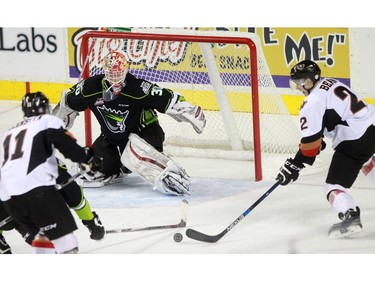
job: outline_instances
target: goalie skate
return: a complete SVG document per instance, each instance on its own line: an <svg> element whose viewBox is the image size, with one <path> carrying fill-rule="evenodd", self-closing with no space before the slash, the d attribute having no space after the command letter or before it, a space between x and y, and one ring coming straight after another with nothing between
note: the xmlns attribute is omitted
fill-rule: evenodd
<svg viewBox="0 0 375 281"><path fill-rule="evenodd" d="M114 184L123 182L127 175L121 168L119 172L119 173L108 176L105 175L100 172L90 173L86 173L84 174L80 177L76 179L77 184L84 188L98 188L103 187L106 185ZM72 168L72 173L74 173L73 171L79 171L79 167L77 166Z"/></svg>
<svg viewBox="0 0 375 281"><path fill-rule="evenodd" d="M356 210L350 209L344 214L343 213L339 213L339 217L342 221L342 222L335 224L329 229L328 236L330 239L334 239L346 237L358 233L362 231L362 226L360 218L360 211L359 207L356 207Z"/></svg>

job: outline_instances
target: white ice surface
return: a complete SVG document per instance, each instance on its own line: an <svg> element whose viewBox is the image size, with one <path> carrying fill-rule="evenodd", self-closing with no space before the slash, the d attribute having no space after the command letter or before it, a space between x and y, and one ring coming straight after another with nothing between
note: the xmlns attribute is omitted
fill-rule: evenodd
<svg viewBox="0 0 375 281"><path fill-rule="evenodd" d="M185 229L170 229L117 234L108 234L103 241L92 241L87 230L77 218L79 228L75 233L79 240L81 258L55 257L59 260L34 257L50 265L61 262L68 262L61 269L78 268L81 279L93 275L94 280L106 280L114 278L121 280L155 278L162 280L220 279L243 280L261 279L270 280L282 276L294 280L310 280L336 278L345 270L345 275L338 280L354 280L371 268L366 263L370 257L372 261L375 250L375 194L373 185L361 174L350 192L362 211L363 232L349 239L331 240L327 238L328 228L339 220L324 197L324 183L331 150L329 146L320 156L316 166L305 169L297 182L284 187L280 186L254 209L217 243L211 244L186 238ZM176 158L186 169L192 178L191 196L185 198L189 201L187 227L212 235L220 233L247 209L274 184L274 177L287 156L268 156L263 159L264 181L254 183L253 164L249 162L205 159ZM151 186L132 173L123 183L101 188L83 189L93 210L97 211L105 227L111 229L171 224L180 222L180 197L167 196L152 190ZM0 101L0 133L22 119L21 109L18 102ZM26 268L30 266L31 250L15 230L3 232L7 240ZM82 120L78 119L72 131L83 146ZM182 233L185 237L181 243L173 242L173 235L176 231ZM350 266L362 265L359 269L351 271ZM0 269L5 260L3 255L0 259ZM374 274L368 273L367 279ZM68 275L75 280L79 278Z"/></svg>

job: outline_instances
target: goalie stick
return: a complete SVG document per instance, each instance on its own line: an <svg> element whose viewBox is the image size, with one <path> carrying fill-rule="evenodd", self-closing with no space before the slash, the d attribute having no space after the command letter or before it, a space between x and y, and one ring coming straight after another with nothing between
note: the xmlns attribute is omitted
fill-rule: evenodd
<svg viewBox="0 0 375 281"><path fill-rule="evenodd" d="M134 228L128 228L120 229L106 230L106 234L116 233L133 232L140 231L157 230L168 229L181 228L185 227L187 222L188 206L188 201L184 198L181 203L181 220L179 223L175 224L165 225L153 226Z"/></svg>
<svg viewBox="0 0 375 281"><path fill-rule="evenodd" d="M213 243L217 242L219 240L231 230L245 217L261 202L275 189L279 186L280 182L281 181L278 181L265 193L254 203L243 213L235 220L225 229L220 233L216 235L208 235L190 228L189 227L186 231L186 236L192 239L204 242Z"/></svg>

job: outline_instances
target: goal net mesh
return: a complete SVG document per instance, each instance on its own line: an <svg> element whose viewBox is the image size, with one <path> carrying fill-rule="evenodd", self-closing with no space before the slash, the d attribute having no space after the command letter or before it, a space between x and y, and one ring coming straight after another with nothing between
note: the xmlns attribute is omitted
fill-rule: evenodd
<svg viewBox="0 0 375 281"><path fill-rule="evenodd" d="M249 46L243 44L186 42L159 40L142 40L126 39L126 31L123 38L90 38L88 43L89 51L88 58L89 72L91 76L103 73L102 65L104 56L111 51L119 50L126 54L131 66L129 71L136 76L157 84L161 87L168 88L183 95L189 103L202 106L207 120L207 124L202 134L197 134L189 123L179 123L165 114L157 114L166 136L165 145L165 151L171 155L252 160L253 156L251 152L254 147L252 104L251 79L250 69L251 65ZM259 84L260 137L262 153L279 154L294 153L299 139L299 131L297 125L290 116L280 96L280 91L276 88L265 59L257 36L249 33L215 32L203 32L184 30L139 29L131 32L185 34L203 36L239 37L244 36L253 40L257 47L258 76ZM93 131L94 138L100 133Z"/></svg>

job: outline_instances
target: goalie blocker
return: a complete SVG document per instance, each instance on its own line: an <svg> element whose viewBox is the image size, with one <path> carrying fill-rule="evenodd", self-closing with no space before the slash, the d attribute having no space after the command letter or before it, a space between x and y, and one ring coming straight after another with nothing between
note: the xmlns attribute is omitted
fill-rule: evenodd
<svg viewBox="0 0 375 281"><path fill-rule="evenodd" d="M121 160L122 164L132 171L136 173L142 177L154 187L153 189L169 195L190 195L189 189L190 183L191 185L190 179L185 170L176 162L158 151L137 135L133 133L129 135L129 140L123 153L122 152Z"/></svg>
<svg viewBox="0 0 375 281"><path fill-rule="evenodd" d="M61 97L60 101L55 107L52 112L52 114L60 118L64 122L66 130L70 130L74 123L75 118L80 114L66 105L66 92L63 88L61 95Z"/></svg>

